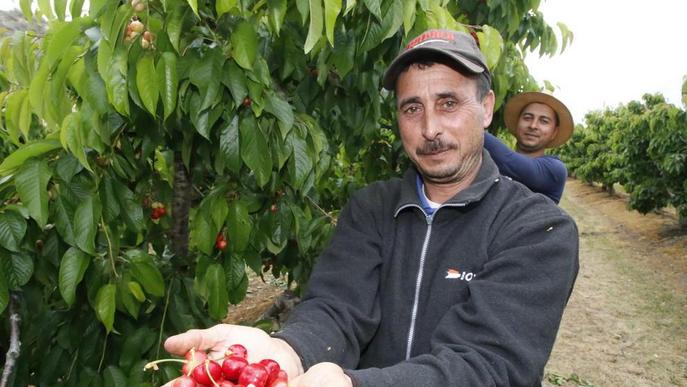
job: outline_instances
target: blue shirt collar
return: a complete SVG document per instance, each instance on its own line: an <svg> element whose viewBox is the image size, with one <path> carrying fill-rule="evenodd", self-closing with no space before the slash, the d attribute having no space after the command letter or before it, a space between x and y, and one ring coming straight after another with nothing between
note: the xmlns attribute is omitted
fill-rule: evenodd
<svg viewBox="0 0 687 387"><path fill-rule="evenodd" d="M423 209L427 215L432 215L437 210L430 205L426 196L423 188L424 182L419 172L416 176L416 189L419 200L421 205Z"/></svg>

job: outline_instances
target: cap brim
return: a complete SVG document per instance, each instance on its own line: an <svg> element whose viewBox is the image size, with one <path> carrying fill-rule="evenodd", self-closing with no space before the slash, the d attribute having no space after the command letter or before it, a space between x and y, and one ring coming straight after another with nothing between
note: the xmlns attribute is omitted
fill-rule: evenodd
<svg viewBox="0 0 687 387"><path fill-rule="evenodd" d="M558 117L558 134L547 144L547 148L555 148L565 143L572 135L574 128L574 122L571 114L569 110L561 101L549 94L538 92L523 92L511 98L506 104L504 108L504 121L506 126L511 133L515 134L516 132L520 114L525 107L531 103L540 103L545 104L552 108L556 113Z"/></svg>
<svg viewBox="0 0 687 387"><path fill-rule="evenodd" d="M383 78L383 87L388 90L394 90L397 79L401 72L406 66L406 64L416 59L429 53L435 54L439 54L454 61L462 67L475 74L481 74L486 70L479 64L475 63L464 57L449 53L439 48L427 47L417 47L403 53L396 57L387 70Z"/></svg>

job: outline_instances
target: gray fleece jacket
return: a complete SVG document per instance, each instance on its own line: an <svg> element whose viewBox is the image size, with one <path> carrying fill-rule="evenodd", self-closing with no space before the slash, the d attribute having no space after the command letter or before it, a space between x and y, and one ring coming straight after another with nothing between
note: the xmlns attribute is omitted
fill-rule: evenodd
<svg viewBox="0 0 687 387"><path fill-rule="evenodd" d="M422 210L416 188L416 171L411 169L400 179L374 183L354 194L341 213L334 236L315 266L303 301L295 308L283 329L273 335L287 341L298 353L306 369L318 362L334 362L343 367L358 387L451 386L538 386L578 271L578 232L574 221L561 209L542 195L533 193L519 183L501 176L487 152L483 152L483 162L475 181L429 216Z"/></svg>

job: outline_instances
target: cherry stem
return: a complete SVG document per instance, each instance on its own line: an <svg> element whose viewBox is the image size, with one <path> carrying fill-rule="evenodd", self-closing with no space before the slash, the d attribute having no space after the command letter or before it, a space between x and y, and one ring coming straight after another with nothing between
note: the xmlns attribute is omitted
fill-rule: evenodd
<svg viewBox="0 0 687 387"><path fill-rule="evenodd" d="M327 218L328 218L335 227L337 223L337 219L327 212L314 201L310 196L306 195L305 198L309 200L311 204Z"/></svg>
<svg viewBox="0 0 687 387"><path fill-rule="evenodd" d="M209 367L210 362L211 361L206 359L205 362L205 369L208 376L213 385L213 386L218 387L219 385L214 379L211 374Z"/></svg>
<svg viewBox="0 0 687 387"><path fill-rule="evenodd" d="M144 370L148 370L149 368L153 368L154 370L158 369L157 365L161 363L168 362L178 362L186 364L187 362L186 360L178 359L173 359L169 358L171 359L161 359L153 361L148 363L144 366Z"/></svg>

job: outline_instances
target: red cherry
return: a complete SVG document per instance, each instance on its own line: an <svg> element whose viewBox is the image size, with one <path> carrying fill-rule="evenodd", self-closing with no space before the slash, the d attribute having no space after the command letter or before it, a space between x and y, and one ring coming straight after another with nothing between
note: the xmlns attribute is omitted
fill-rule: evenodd
<svg viewBox="0 0 687 387"><path fill-rule="evenodd" d="M165 207L162 203L156 202L154 202L151 206L152 210L151 211L151 219L156 220L157 220L166 215L167 212Z"/></svg>
<svg viewBox="0 0 687 387"><path fill-rule="evenodd" d="M222 369L218 363L214 361L206 359L204 362L194 368L192 374L193 378L197 383L201 384L210 385L214 385L213 380L216 382L220 380L222 376Z"/></svg>
<svg viewBox="0 0 687 387"><path fill-rule="evenodd" d="M197 384L195 380L189 376L184 375L176 379L172 385L172 387L197 387Z"/></svg>
<svg viewBox="0 0 687 387"><path fill-rule="evenodd" d="M286 379L281 378L277 378L269 384L268 383L268 387L288 387L288 380Z"/></svg>
<svg viewBox="0 0 687 387"><path fill-rule="evenodd" d="M221 382L218 385L218 387L237 387L231 382L226 380Z"/></svg>
<svg viewBox="0 0 687 387"><path fill-rule="evenodd" d="M197 366L201 364L207 359L207 355L205 352L196 350L193 348L187 352L184 356L187 362L182 367L182 373L185 375L190 375L195 368Z"/></svg>
<svg viewBox="0 0 687 387"><path fill-rule="evenodd" d="M279 374L280 368L279 364L274 360L270 359L263 359L259 361L259 364L263 365L267 370L269 375L267 383L270 383L278 378Z"/></svg>
<svg viewBox="0 0 687 387"><path fill-rule="evenodd" d="M224 377L229 380L233 382L238 381L240 375L243 370L248 364L247 358L234 355L226 357L222 365L222 369Z"/></svg>
<svg viewBox="0 0 687 387"><path fill-rule="evenodd" d="M246 366L241 373L238 380L239 384L249 385L251 384L257 387L263 387L265 386L269 376L268 370L261 364L257 363L251 363Z"/></svg>
<svg viewBox="0 0 687 387"><path fill-rule="evenodd" d="M278 373L277 379L283 379L288 380L288 374L282 369L280 369Z"/></svg>
<svg viewBox="0 0 687 387"><path fill-rule="evenodd" d="M288 374L283 370L279 370L277 378L269 382L268 383L268 387L288 387Z"/></svg>
<svg viewBox="0 0 687 387"><path fill-rule="evenodd" d="M278 207L276 203L271 205L270 210L273 214L278 212Z"/></svg>
<svg viewBox="0 0 687 387"><path fill-rule="evenodd" d="M242 103L242 104L244 107L248 107L251 106L252 102L251 98L249 97L245 97Z"/></svg>
<svg viewBox="0 0 687 387"><path fill-rule="evenodd" d="M227 242L223 234L221 233L219 233L216 238L215 245L215 247L219 250L224 250L227 246L228 243Z"/></svg>
<svg viewBox="0 0 687 387"><path fill-rule="evenodd" d="M230 356L232 355L246 358L247 356L247 350L244 345L238 344L233 344L228 347L228 348L225 354L225 356Z"/></svg>

